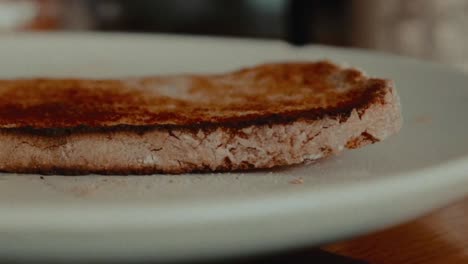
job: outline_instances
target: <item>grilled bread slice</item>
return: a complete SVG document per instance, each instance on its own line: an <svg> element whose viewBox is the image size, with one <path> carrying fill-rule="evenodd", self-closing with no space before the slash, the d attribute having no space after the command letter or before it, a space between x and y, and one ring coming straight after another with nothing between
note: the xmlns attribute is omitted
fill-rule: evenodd
<svg viewBox="0 0 468 264"><path fill-rule="evenodd" d="M106 80L62 79L24 79L0 81L0 170L7 172L55 174L138 174L244 170L297 164L326 157L340 152L346 148L356 148L382 140L399 131L402 121L399 98L391 81L366 77L363 73L355 69L341 67L326 61L282 63L265 64L224 74L202 75L180 75Z"/></svg>

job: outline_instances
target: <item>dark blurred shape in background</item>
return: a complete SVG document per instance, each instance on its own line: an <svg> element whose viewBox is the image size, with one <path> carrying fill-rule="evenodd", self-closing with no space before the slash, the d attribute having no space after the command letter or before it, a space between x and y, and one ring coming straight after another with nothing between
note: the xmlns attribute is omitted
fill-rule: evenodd
<svg viewBox="0 0 468 264"><path fill-rule="evenodd" d="M24 30L85 30L171 33L282 39L297 45L312 43L370 48L450 63L468 69L468 0L281 0L187 0L140 0L136 1L120 0L0 0L0 32Z"/></svg>

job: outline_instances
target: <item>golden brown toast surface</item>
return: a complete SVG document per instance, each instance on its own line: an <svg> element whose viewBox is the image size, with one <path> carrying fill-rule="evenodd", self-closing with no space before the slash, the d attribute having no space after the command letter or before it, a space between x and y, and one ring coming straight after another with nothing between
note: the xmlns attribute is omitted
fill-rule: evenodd
<svg viewBox="0 0 468 264"><path fill-rule="evenodd" d="M368 105L380 102L388 86L387 80L369 79L356 70L341 68L329 62L317 62L313 63L297 63L267 64L219 75L186 75L110 80L44 79L0 80L0 128L20 128L27 127L41 129L50 128L97 127L108 127L125 125L134 126L201 126L208 125L231 126L289 122L301 119L319 119L325 116L347 117L354 108L364 109Z"/></svg>

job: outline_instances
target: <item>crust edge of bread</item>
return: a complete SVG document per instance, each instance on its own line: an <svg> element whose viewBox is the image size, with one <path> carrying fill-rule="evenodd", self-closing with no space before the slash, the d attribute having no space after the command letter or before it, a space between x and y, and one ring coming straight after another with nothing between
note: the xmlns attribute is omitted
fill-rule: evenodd
<svg viewBox="0 0 468 264"><path fill-rule="evenodd" d="M286 125L301 120L315 121L326 117L340 120L340 122L345 122L349 117L354 109L360 114L368 108L375 104L382 104L389 89L395 91L393 81L375 78L370 78L365 82L370 86L358 100L353 100L344 104L323 108L313 108L309 109L292 111L284 113L273 113L257 114L231 117L223 119L210 121L204 121L192 124L185 125L173 124L135 125L124 124L114 125L92 126L82 125L70 127L62 127L38 128L29 126L9 127L0 127L0 131L9 132L25 135L56 136L67 135L77 133L104 133L120 131L128 131L140 134L144 134L155 129L166 129L188 131L196 131L200 129L209 131L220 128L227 130L236 130L251 126L274 125Z"/></svg>

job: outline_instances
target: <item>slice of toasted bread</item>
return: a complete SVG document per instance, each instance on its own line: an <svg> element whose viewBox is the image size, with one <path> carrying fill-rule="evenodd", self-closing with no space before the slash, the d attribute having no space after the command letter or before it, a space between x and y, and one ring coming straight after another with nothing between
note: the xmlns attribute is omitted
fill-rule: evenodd
<svg viewBox="0 0 468 264"><path fill-rule="evenodd" d="M295 164L322 158L347 148L357 148L383 139L399 130L402 122L399 99L391 81L369 78L356 69L345 69L328 62L266 64L220 75L182 75L106 80L57 79L0 80L0 170L11 172L78 174L90 173L119 174L180 173L198 171L219 171L261 168Z"/></svg>

